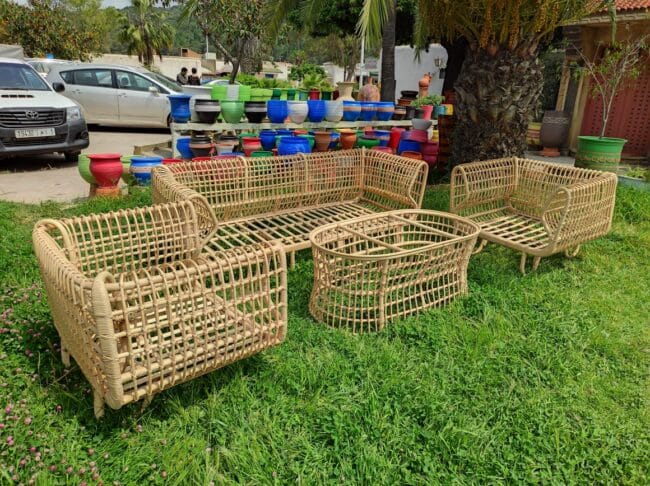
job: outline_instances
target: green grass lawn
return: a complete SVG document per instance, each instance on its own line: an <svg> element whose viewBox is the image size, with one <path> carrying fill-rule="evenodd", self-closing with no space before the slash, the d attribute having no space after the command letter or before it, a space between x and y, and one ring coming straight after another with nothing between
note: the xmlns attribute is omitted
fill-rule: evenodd
<svg viewBox="0 0 650 486"><path fill-rule="evenodd" d="M543 259L538 271L522 277L518 271L519 254L492 244L469 262L470 295L446 307L391 325L382 333L357 336L316 324L306 310L313 276L310 255L305 251L289 274L289 331L285 344L156 396L142 413L139 404L108 412L101 422L94 419L88 385L76 366L64 370L30 239L31 229L36 219L101 211L151 202L147 192L117 202L94 201L68 207L56 204L33 206L0 202L0 484L33 479L36 484L114 484L269 484L274 483L473 484L509 482L647 484L650 467L650 194L619 187L614 226L610 235L585 245L579 257L570 261L560 256ZM425 207L447 209L447 193L428 191Z"/></svg>

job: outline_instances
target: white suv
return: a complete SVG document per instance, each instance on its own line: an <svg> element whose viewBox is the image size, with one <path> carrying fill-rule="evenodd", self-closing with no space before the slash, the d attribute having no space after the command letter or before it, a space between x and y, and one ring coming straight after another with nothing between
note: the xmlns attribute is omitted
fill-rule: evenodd
<svg viewBox="0 0 650 486"><path fill-rule="evenodd" d="M61 153L65 155L67 161L76 161L80 151L89 146L89 138L86 123L82 116L79 106L73 101L59 94L65 88L61 83L54 83L52 87L28 64L20 60L0 57L0 157L7 157L34 154Z"/></svg>

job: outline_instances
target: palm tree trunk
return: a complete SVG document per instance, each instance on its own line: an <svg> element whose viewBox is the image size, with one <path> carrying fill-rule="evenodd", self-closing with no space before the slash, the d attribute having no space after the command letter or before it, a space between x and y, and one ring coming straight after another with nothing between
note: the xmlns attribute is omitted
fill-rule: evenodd
<svg viewBox="0 0 650 486"><path fill-rule="evenodd" d="M396 26L396 14L397 0L393 0L391 7L388 12L388 18L382 29L382 44L381 67L381 99L384 101L395 101L395 95L396 84L395 75L395 48Z"/></svg>
<svg viewBox="0 0 650 486"><path fill-rule="evenodd" d="M456 109L456 125L452 142L452 165L473 161L515 156L522 156L526 147L525 138L529 117L541 94L543 82L543 67L535 55L529 52L523 58L515 52L503 49L492 55L483 49L473 49L469 48L463 66L454 87L458 96L458 103Z"/></svg>

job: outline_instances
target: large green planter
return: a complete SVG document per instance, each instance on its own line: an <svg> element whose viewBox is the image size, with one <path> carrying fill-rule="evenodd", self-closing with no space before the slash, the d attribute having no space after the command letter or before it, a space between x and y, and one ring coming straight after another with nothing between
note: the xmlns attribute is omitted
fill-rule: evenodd
<svg viewBox="0 0 650 486"><path fill-rule="evenodd" d="M221 101L221 105L222 111L221 115L227 124L228 123L234 124L240 122L244 112L244 102L240 101Z"/></svg>
<svg viewBox="0 0 650 486"><path fill-rule="evenodd" d="M588 136L578 136L578 148L575 159L575 166L578 167L616 173L621 159L622 150L627 140L619 138Z"/></svg>
<svg viewBox="0 0 650 486"><path fill-rule="evenodd" d="M89 184L96 184L96 181L89 168L90 161L89 157L85 154L80 154L78 161L78 170L81 177L85 181Z"/></svg>

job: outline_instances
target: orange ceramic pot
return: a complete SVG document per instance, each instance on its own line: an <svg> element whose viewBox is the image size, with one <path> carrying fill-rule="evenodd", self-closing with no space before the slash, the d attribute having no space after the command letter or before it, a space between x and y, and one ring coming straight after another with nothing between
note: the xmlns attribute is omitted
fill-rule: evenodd
<svg viewBox="0 0 650 486"><path fill-rule="evenodd" d="M423 159L422 155L420 152L410 151L403 151L400 155L403 157L419 160Z"/></svg>
<svg viewBox="0 0 650 486"><path fill-rule="evenodd" d="M353 148L356 142L357 136L356 131L352 130L340 130L340 143L343 150L348 150Z"/></svg>
<svg viewBox="0 0 650 486"><path fill-rule="evenodd" d="M315 150L319 152L327 151L329 149L329 145L331 141L331 134L326 131L318 131L314 133L315 137Z"/></svg>

